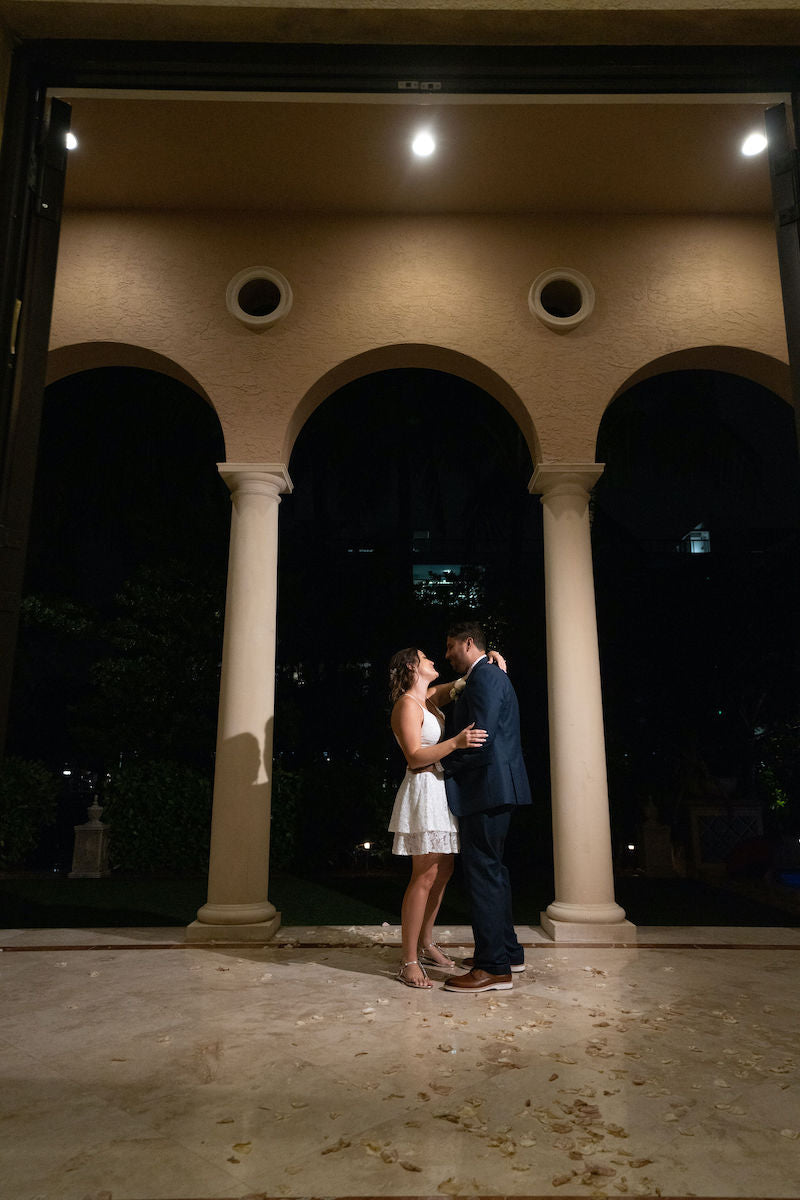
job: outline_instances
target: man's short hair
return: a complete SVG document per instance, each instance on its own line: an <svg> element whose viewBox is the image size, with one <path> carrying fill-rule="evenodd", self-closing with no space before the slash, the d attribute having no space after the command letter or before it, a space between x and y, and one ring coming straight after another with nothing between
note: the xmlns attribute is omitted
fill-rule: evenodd
<svg viewBox="0 0 800 1200"><path fill-rule="evenodd" d="M477 622L469 621L462 621L451 625L447 632L447 637L452 638L459 641L471 638L477 648L483 651L486 651L486 641L485 636L481 627Z"/></svg>

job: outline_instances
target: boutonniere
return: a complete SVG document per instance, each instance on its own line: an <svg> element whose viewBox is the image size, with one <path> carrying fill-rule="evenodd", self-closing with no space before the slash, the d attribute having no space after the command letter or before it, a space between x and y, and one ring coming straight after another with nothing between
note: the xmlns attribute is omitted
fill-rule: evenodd
<svg viewBox="0 0 800 1200"><path fill-rule="evenodd" d="M463 678L459 678L452 686L449 694L451 700L455 700L460 693L466 686L466 680Z"/></svg>

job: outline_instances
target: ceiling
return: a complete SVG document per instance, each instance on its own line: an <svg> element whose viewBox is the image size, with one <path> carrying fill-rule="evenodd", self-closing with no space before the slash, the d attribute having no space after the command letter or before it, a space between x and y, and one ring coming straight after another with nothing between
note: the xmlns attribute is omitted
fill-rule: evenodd
<svg viewBox="0 0 800 1200"><path fill-rule="evenodd" d="M69 161L65 204L72 209L138 208L182 210L206 209L344 213L684 213L767 214L771 207L766 155L745 159L738 148L745 135L763 127L763 112L771 98L629 98L610 99L451 97L428 104L391 97L158 96L68 95L73 108L72 127L80 142ZM437 136L438 150L430 159L416 160L410 152L410 137L423 125Z"/></svg>

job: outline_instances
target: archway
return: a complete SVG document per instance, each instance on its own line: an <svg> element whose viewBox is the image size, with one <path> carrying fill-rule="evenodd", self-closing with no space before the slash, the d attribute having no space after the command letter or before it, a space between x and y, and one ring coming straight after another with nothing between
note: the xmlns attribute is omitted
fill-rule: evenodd
<svg viewBox="0 0 800 1200"><path fill-rule="evenodd" d="M155 372L184 385L201 398L213 409L213 404L208 394L198 380L173 359L145 347L125 342L92 341L72 344L55 348L48 354L46 377L46 387L76 373L103 368L129 368Z"/></svg>
<svg viewBox="0 0 800 1200"><path fill-rule="evenodd" d="M492 642L508 654L522 709L525 748L540 803L520 821L516 844L527 870L516 872L528 914L520 920L537 918L550 884L544 624L541 507L527 492L533 464L528 442L508 410L474 382L454 373L415 365L420 354L412 347L412 366L369 371L334 389L312 410L296 439L289 466L295 492L281 504L275 761L277 768L272 823L272 866L285 866L293 847L306 870L338 872L337 885L347 889L346 872L357 863L359 884L367 856L377 870L392 867L386 828L393 794L402 771L388 726L386 666L393 651L408 643L424 646L446 673L443 652L446 624L468 610L482 617ZM285 787L298 797L293 831L280 795Z"/></svg>
<svg viewBox="0 0 800 1200"><path fill-rule="evenodd" d="M461 352L430 343L399 343L392 345L378 346L343 361L317 380L302 399L289 424L284 449L284 461L288 461L300 430L317 407L340 389L357 380L380 371L405 370L428 370L450 374L483 390L507 410L522 433L534 462L540 458L538 437L532 416L510 384L488 365Z"/></svg>
<svg viewBox="0 0 800 1200"><path fill-rule="evenodd" d="M114 347L86 346L71 356L57 353L45 394L9 741L12 754L46 760L50 769L68 771L62 814L66 835L54 850L58 866L70 865L72 824L85 818L85 806L108 772L119 773L120 763L172 762L175 770L204 773L208 793L214 748L229 503L215 464L224 457L224 438L213 407L174 363L168 374L152 369L152 356L137 352L138 365L114 365ZM118 817L113 851L120 866L161 866L177 853L176 868L201 867L207 828L182 851L174 835L159 864L155 844L139 854L127 840ZM161 833L191 825L190 815L174 813ZM65 368L77 362L103 362L71 374Z"/></svg>
<svg viewBox="0 0 800 1200"><path fill-rule="evenodd" d="M608 407L599 430L597 456L607 467L595 490L594 542L612 804L621 862L653 874L669 874L674 868L667 852L642 857L644 817L670 827L678 869L706 875L737 869L736 845L760 836L763 816L770 825L770 803L759 768L771 735L794 713L800 654L794 619L800 592L797 551L800 540L800 477L791 406L764 379L783 390L789 370L773 360L731 347L670 357L639 373ZM719 369L720 362L748 369L748 376Z"/></svg>
<svg viewBox="0 0 800 1200"><path fill-rule="evenodd" d="M743 347L728 345L706 345L685 348L648 361L626 379L611 399L610 403L640 383L657 376L680 371L705 371L722 373L741 377L780 396L787 404L793 404L790 370L788 364L766 354Z"/></svg>
<svg viewBox="0 0 800 1200"><path fill-rule="evenodd" d="M171 360L134 346L94 343L53 351L45 394L27 574L29 586L47 587L47 569L71 570L70 588L78 596L84 583L87 596L113 594L131 566L155 559L200 557L224 544L224 491L215 464L225 458L225 445L221 426L208 396L196 381Z"/></svg>

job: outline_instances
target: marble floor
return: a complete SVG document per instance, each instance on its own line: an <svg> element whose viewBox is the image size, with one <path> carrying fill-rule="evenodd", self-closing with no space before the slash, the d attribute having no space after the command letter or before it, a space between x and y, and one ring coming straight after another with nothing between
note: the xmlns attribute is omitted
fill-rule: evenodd
<svg viewBox="0 0 800 1200"><path fill-rule="evenodd" d="M0 934L0 1057L0 1195L6 1200L229 1200L235 1197L522 1196L800 1197L800 1100L797 1075L800 929L640 929L637 946L553 946L538 929L522 928L529 966L510 992L472 996L405 989L392 978L399 957L398 928L283 929L268 947L184 946L182 930L6 931ZM468 930L452 928L441 940L466 947Z"/></svg>

